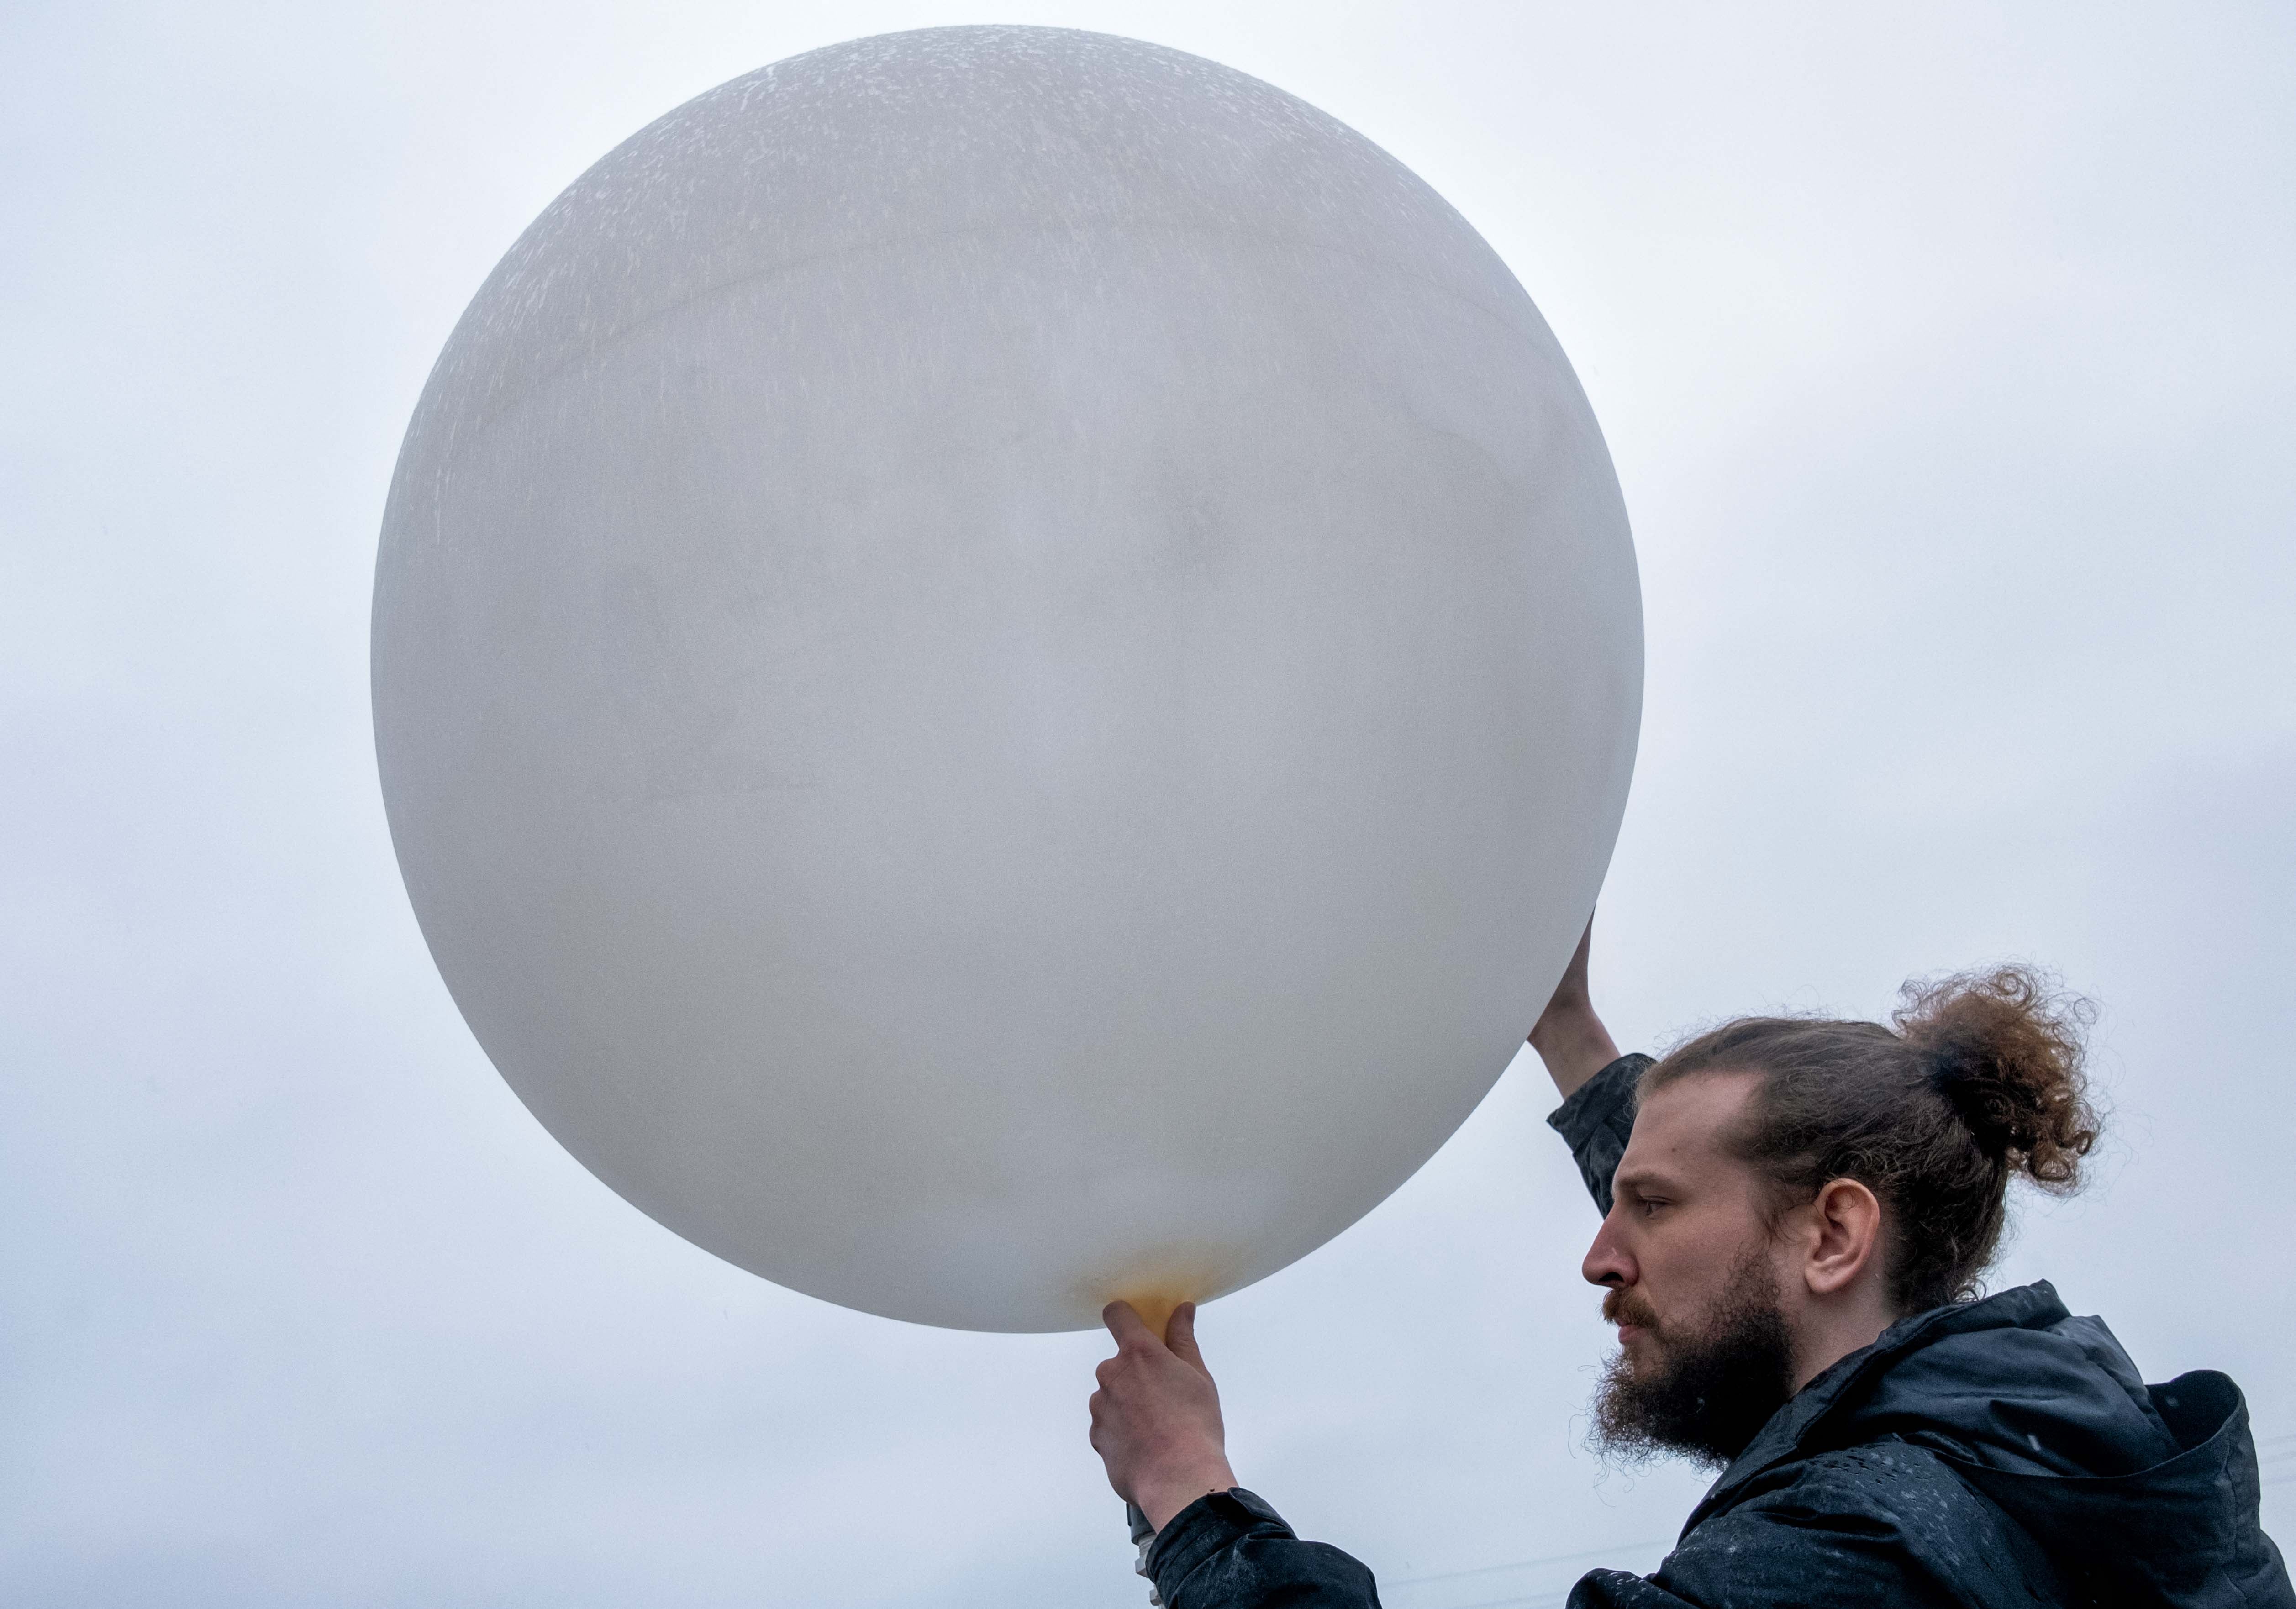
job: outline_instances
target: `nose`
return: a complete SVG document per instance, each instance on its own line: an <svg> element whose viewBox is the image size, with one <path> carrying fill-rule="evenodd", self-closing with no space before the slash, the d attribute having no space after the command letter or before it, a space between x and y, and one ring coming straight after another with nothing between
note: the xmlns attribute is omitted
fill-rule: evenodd
<svg viewBox="0 0 2296 1609"><path fill-rule="evenodd" d="M1619 1289L1636 1282L1639 1271L1617 1227L1617 1210L1614 1206L1611 1215L1606 1216L1582 1262L1582 1277L1590 1284Z"/></svg>

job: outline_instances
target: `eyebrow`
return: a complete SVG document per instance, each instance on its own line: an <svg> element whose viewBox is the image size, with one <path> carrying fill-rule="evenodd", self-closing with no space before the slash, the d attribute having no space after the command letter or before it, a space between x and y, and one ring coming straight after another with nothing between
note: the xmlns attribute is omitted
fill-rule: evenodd
<svg viewBox="0 0 2296 1609"><path fill-rule="evenodd" d="M1631 1192L1638 1194L1646 1186L1666 1193L1677 1193L1682 1187L1679 1180L1655 1168L1642 1167L1630 1170L1622 1170L1614 1174L1612 1184L1613 1194Z"/></svg>

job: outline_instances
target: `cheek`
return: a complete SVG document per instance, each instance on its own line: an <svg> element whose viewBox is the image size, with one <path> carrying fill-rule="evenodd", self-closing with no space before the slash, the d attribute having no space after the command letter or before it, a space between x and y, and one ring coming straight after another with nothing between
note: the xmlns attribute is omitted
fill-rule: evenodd
<svg viewBox="0 0 2296 1609"><path fill-rule="evenodd" d="M1675 1327L1708 1311L1724 1293L1747 1250L1742 1237L1729 1231L1736 1226L1686 1220L1665 1227L1665 1231L1649 1235L1639 1252L1642 1292L1662 1327Z"/></svg>

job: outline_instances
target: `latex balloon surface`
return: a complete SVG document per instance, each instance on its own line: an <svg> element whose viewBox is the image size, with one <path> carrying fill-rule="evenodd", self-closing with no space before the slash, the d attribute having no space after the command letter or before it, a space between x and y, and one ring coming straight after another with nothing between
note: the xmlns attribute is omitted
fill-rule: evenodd
<svg viewBox="0 0 2296 1609"><path fill-rule="evenodd" d="M1596 423L1553 334L1497 256L1436 193L1357 133L1271 86L1195 57L1102 35L999 27L865 38L781 62L693 100L616 148L547 209L477 293L420 398L387 505L373 607L373 706L388 815L414 907L454 996L494 1063L548 1129L617 1192L700 1246L800 1292L906 1320L1012 1331L1087 1326L1107 1298L1211 1298L1298 1259L1374 1206L1434 1153L1511 1061L1592 907L1628 792L1640 699L1640 606L1625 512Z"/></svg>

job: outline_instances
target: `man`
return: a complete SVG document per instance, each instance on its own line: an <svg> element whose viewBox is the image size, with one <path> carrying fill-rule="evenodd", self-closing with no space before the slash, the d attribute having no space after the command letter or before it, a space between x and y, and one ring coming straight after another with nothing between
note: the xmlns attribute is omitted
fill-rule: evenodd
<svg viewBox="0 0 2296 1609"><path fill-rule="evenodd" d="M1652 1577L1597 1569L1572 1589L1571 1609L1767 1609L1767 1605L2130 1605L2296 1609L2281 1556L2259 1528L2258 1469L2244 1405L2231 1380L2207 1371L2148 1387L2101 1320L2070 1316L2046 1282L1977 1298L1977 1282L1997 1246L2011 1179L2066 1191L2096 1134L2080 1071L2085 1009L2016 967L1909 989L1893 1023L1748 1018L1700 1036L1660 1059L1620 1055L1588 999L1586 940L1530 1038L1565 1100L1554 1117L1604 1218L1583 1266L1620 1339L1594 1407L1597 1442L1627 1457L1679 1453L1722 1471ZM1378 1603L1371 1572L1337 1548L1298 1539L1267 1502L1238 1487L1226 1459L1218 1398L1184 1307L1160 1339L1120 1302L1105 1315L1120 1350L1100 1367L1091 1435L1114 1487L1157 1528L1145 1565L1169 1609L1356 1609Z"/></svg>

